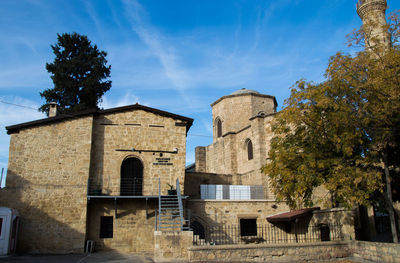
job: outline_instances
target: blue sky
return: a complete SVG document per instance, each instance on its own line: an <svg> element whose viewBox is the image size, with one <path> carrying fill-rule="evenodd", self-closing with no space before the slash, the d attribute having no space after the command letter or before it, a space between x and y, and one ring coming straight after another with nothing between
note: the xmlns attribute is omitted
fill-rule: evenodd
<svg viewBox="0 0 400 263"><path fill-rule="evenodd" d="M43 104L38 92L52 87L50 76L45 69L45 63L55 59L50 46L56 42L57 33L76 32L85 35L102 50L107 51L109 63L112 67L111 78L113 85L111 89L104 97L102 107L107 108L138 103L193 118L195 122L187 138L187 163L194 162L194 147L212 143L211 103L221 97L241 88L253 89L276 97L280 108L289 94L289 88L301 78L318 82L323 80L323 72L327 65L329 57L337 51L351 51L346 44L346 35L362 24L355 10L355 0L190 0L36 0L2 0L0 8L0 126L0 168L7 168L9 137L6 133L5 126L45 117L34 109ZM400 1L388 0L390 12L400 8ZM28 106L24 108L8 104L4 102Z"/></svg>

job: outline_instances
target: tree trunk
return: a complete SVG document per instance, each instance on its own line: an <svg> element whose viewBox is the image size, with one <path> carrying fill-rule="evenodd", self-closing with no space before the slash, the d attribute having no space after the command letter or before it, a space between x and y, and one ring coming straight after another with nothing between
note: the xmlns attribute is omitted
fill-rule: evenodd
<svg viewBox="0 0 400 263"><path fill-rule="evenodd" d="M384 195L385 205L388 212L391 226L391 230L393 238L393 243L398 243L398 238L394 210L392 198L391 181L388 166L388 160L386 151L383 155L384 163L384 169L386 188L386 192L382 195Z"/></svg>

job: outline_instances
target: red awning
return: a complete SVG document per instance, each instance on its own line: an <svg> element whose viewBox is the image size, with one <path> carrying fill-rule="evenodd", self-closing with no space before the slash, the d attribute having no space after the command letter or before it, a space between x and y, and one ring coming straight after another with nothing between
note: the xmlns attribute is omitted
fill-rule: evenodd
<svg viewBox="0 0 400 263"><path fill-rule="evenodd" d="M319 207L315 207L311 208L306 208L283 213L267 217L267 221L272 223L275 222L289 222L301 217L308 215L310 215L313 211L317 210L321 210L320 209Z"/></svg>

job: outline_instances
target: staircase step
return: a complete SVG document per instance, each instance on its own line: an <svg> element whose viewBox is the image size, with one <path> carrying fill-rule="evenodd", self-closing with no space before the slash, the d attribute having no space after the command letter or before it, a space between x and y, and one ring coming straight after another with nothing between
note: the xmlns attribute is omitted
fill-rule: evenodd
<svg viewBox="0 0 400 263"><path fill-rule="evenodd" d="M182 231L182 210L181 201L177 195L160 195L159 197L158 226L159 229L165 231Z"/></svg>

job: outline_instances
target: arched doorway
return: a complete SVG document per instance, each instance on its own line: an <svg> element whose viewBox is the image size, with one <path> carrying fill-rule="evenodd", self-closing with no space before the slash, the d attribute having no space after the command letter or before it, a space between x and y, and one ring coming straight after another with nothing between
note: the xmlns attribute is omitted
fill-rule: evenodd
<svg viewBox="0 0 400 263"><path fill-rule="evenodd" d="M143 178L143 167L142 163L139 159L134 157L126 158L122 163L121 168L121 173L120 196L142 196Z"/></svg>

